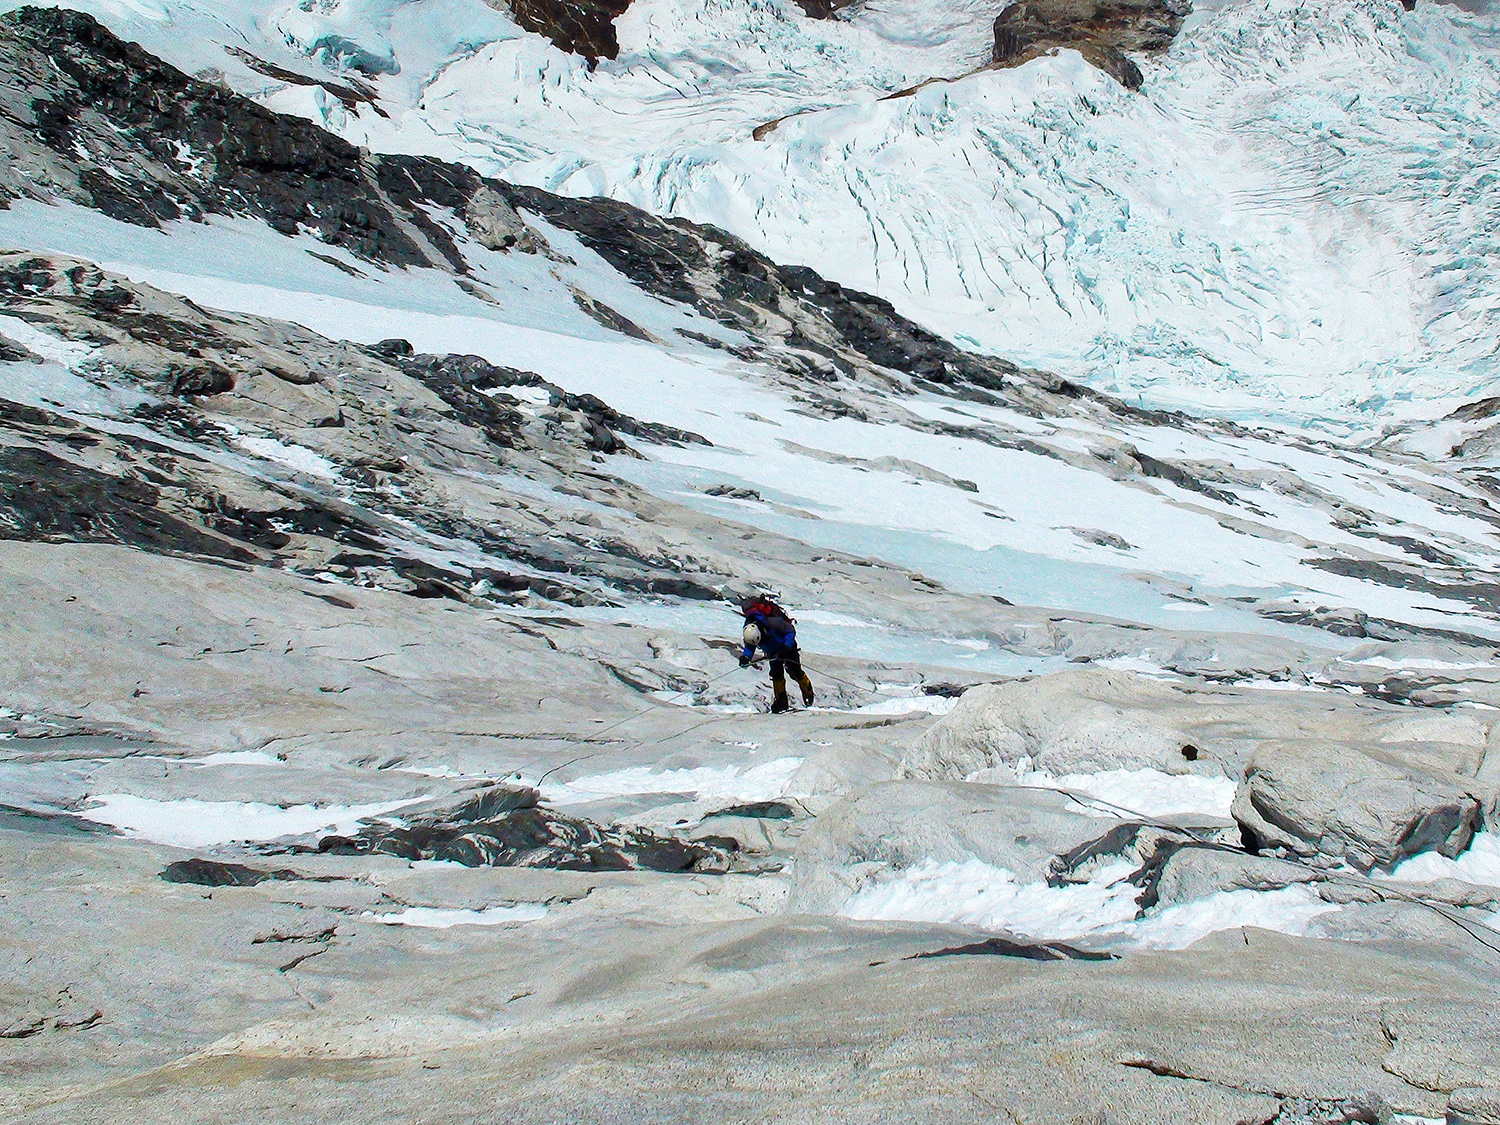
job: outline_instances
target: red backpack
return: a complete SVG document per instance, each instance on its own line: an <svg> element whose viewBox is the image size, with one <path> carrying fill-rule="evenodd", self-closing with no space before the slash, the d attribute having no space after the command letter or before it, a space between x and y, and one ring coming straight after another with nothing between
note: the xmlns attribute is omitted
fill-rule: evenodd
<svg viewBox="0 0 1500 1125"><path fill-rule="evenodd" d="M795 626L795 619L774 601L767 597L759 597L742 604L741 609L743 615L748 619L753 615L765 621L778 617L786 621L790 625Z"/></svg>

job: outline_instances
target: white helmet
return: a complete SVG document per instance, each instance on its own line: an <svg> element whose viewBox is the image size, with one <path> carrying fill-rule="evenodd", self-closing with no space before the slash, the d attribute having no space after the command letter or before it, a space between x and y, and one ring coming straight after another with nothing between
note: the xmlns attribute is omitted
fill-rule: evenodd
<svg viewBox="0 0 1500 1125"><path fill-rule="evenodd" d="M744 626L743 637L745 645L752 648L759 645L762 636L761 631L758 625L754 623L748 623Z"/></svg>

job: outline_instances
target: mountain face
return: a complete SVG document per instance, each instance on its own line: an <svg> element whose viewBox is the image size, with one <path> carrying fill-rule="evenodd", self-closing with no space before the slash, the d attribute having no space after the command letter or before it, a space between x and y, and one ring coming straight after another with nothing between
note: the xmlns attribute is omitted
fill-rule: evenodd
<svg viewBox="0 0 1500 1125"><path fill-rule="evenodd" d="M86 1L0 13L0 918L3 1111L18 1121L298 1119L1277 1121L1497 1120L1493 956L1500 938L1500 560L1492 317L1494 27L1487 9L1389 3L1011 4L560 3ZM815 699L777 715L761 662L741 665L741 596L771 596L792 615Z"/></svg>

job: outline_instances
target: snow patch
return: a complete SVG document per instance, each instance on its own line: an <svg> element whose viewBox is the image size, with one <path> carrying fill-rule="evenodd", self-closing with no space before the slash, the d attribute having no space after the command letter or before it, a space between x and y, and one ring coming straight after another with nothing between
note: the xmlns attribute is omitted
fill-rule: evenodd
<svg viewBox="0 0 1500 1125"><path fill-rule="evenodd" d="M1500 834L1487 829L1476 834L1468 849L1451 859L1430 851L1417 854L1397 865L1387 874L1375 877L1401 882L1424 882L1447 878L1456 879L1472 884L1500 888Z"/></svg>
<svg viewBox="0 0 1500 1125"><path fill-rule="evenodd" d="M22 319L6 315L0 315L0 333L24 347L35 355L72 369L82 365L97 350L93 345L69 340L35 327Z"/></svg>
<svg viewBox="0 0 1500 1125"><path fill-rule="evenodd" d="M95 795L95 805L77 812L83 818L118 828L132 837L183 848L198 848L238 841L262 841L326 830L345 835L358 831L360 820L383 815L429 798L423 797L355 805L302 805L279 806L255 802L214 802L188 798L162 801L123 793Z"/></svg>
<svg viewBox="0 0 1500 1125"><path fill-rule="evenodd" d="M455 908L409 907L397 912L366 916L382 924L441 929L464 925L487 926L535 921L545 916L549 909L541 903L523 903L509 906L491 906L480 910Z"/></svg>
<svg viewBox="0 0 1500 1125"><path fill-rule="evenodd" d="M1132 770L1122 769L1055 776L1045 771L1028 771L1019 775L1016 783L1023 786L1080 793L1107 803L1117 811L1122 810L1144 817L1186 815L1228 820L1237 784L1233 779L1171 774L1149 768Z"/></svg>
<svg viewBox="0 0 1500 1125"><path fill-rule="evenodd" d="M219 752L199 758L186 759L184 763L202 767L237 765L283 766L287 763L266 751L256 750Z"/></svg>
<svg viewBox="0 0 1500 1125"><path fill-rule="evenodd" d="M1020 884L1010 871L975 860L941 863L929 860L905 870L890 881L869 886L852 897L838 913L851 918L960 924L1037 940L1063 940L1090 937L1139 948L1182 949L1213 932L1249 925L1295 935L1303 935L1314 918L1340 909L1321 901L1311 890L1300 886L1265 892L1244 890L1218 893L1196 902L1169 907L1136 919L1139 888L1123 880L1135 869L1125 860L1100 869L1088 883L1052 887L1043 882Z"/></svg>

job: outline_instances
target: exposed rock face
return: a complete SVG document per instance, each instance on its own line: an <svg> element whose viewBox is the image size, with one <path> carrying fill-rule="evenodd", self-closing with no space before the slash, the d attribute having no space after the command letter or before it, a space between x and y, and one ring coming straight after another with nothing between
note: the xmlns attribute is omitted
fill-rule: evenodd
<svg viewBox="0 0 1500 1125"><path fill-rule="evenodd" d="M534 591L575 604L593 604L599 596L581 589L593 579L699 598L712 598L727 575L705 580L673 560L646 561L654 553L582 526L577 541L560 546L555 522L530 523L522 508L506 508L507 525L483 525L442 499L441 475L458 457L474 470L488 471L504 456L540 469L550 463L570 468L602 449L624 449L621 433L652 441L702 442L697 435L639 422L588 396L574 396L532 374L490 364L478 357L416 355L404 340L360 349L281 322L207 312L188 301L74 261L0 252L0 310L94 348L90 363L139 399L133 418L172 436L175 448L133 434L92 431L48 408L0 403L0 539L122 543L154 552L278 566L310 565L364 584L384 585L419 596L465 600L478 587L487 600L505 602ZM183 441L236 454L222 411L235 412L235 428L263 425L262 409L239 395L213 394L185 379L218 376L270 408L280 437L314 449L353 491L342 497L231 473L183 450ZM392 543L391 517L486 544L494 564L472 568L437 566ZM549 404L546 418L523 415L504 387L539 391ZM407 500L388 486L394 479L413 495Z"/></svg>
<svg viewBox="0 0 1500 1125"><path fill-rule="evenodd" d="M1334 864L1345 862L1362 871L1388 866L1428 849L1451 858L1467 848L1481 822L1480 802L1471 794L1467 778L1431 774L1379 747L1304 743L1271 743L1257 750L1237 791L1232 809L1250 848L1277 849Z"/></svg>
<svg viewBox="0 0 1500 1125"><path fill-rule="evenodd" d="M505 0L506 5L518 23L527 30L545 36L558 48L587 58L592 66L600 59L618 58L619 44L614 22L629 9L631 0ZM796 0L808 17L828 20L854 0Z"/></svg>
<svg viewBox="0 0 1500 1125"><path fill-rule="evenodd" d="M160 872L160 878L167 882L207 886L255 886L268 881L295 881L301 877L290 869L267 870L242 864L196 858L170 863Z"/></svg>
<svg viewBox="0 0 1500 1125"><path fill-rule="evenodd" d="M594 63L600 58L613 59L618 56L619 46L613 21L628 9L631 0L507 0L507 5L518 23L527 30L546 36L560 49L584 56Z"/></svg>
<svg viewBox="0 0 1500 1125"><path fill-rule="evenodd" d="M1453 1125L1500 1125L1500 1088L1464 1087L1453 1091L1450 1096L1447 1112L1447 1121Z"/></svg>
<svg viewBox="0 0 1500 1125"><path fill-rule="evenodd" d="M444 860L470 866L517 866L579 871L623 870L688 871L721 873L730 869L730 852L712 843L659 835L646 829L617 825L607 827L540 807L537 791L495 786L454 808L409 817L406 827L369 827L356 838L325 837L319 846L321 851L370 852L410 859Z"/></svg>
<svg viewBox="0 0 1500 1125"><path fill-rule="evenodd" d="M797 0L798 4L809 18L820 19L832 19L837 12L851 5L855 0Z"/></svg>
<svg viewBox="0 0 1500 1125"><path fill-rule="evenodd" d="M994 22L993 64L1003 66L1017 65L1055 48L1072 48L1131 90L1140 88L1144 77L1125 52L1154 52L1167 50L1192 6L1185 0L1022 0L1007 7Z"/></svg>
<svg viewBox="0 0 1500 1125"><path fill-rule="evenodd" d="M1059 942L1027 943L996 937L973 943L914 954L906 959L915 960L953 956L980 955L1013 957L1038 961L1084 960L1111 960L1114 956L1108 953L1087 951Z"/></svg>
<svg viewBox="0 0 1500 1125"><path fill-rule="evenodd" d="M207 213L251 213L285 234L312 229L330 243L401 265L429 265L456 257L450 247L428 244L373 184L355 148L308 123L281 117L219 88L187 77L132 43L117 39L89 16L76 12L27 8L0 16L0 127L13 167L26 173L0 182L0 196L64 197L128 222L146 225Z"/></svg>

